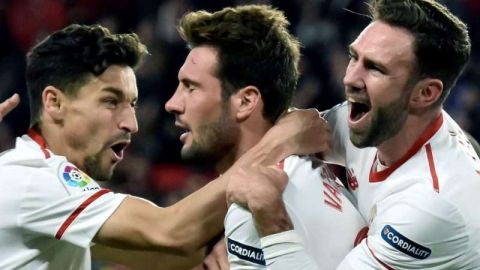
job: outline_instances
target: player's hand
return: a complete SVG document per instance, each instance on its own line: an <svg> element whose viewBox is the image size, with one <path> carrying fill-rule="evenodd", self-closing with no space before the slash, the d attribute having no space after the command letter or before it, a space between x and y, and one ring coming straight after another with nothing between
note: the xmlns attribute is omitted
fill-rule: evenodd
<svg viewBox="0 0 480 270"><path fill-rule="evenodd" d="M228 261L228 257L224 238L223 238L217 242L214 246L210 253L204 260L202 265L198 266L191 270L228 270L230 269Z"/></svg>
<svg viewBox="0 0 480 270"><path fill-rule="evenodd" d="M325 119L321 117L317 109L295 109L283 115L273 127L269 130L265 136L268 139L281 138L280 143L284 143L287 147L286 151L292 154L297 154L301 155L306 154L312 154L326 151L330 148L331 142L331 129Z"/></svg>
<svg viewBox="0 0 480 270"><path fill-rule="evenodd" d="M20 100L20 98L18 94L14 94L9 98L4 101L5 102L0 103L0 121L13 109L19 104Z"/></svg>
<svg viewBox="0 0 480 270"><path fill-rule="evenodd" d="M292 229L292 226L283 202L282 194L288 182L288 177L285 172L276 166L266 166L257 165L255 166L243 166L230 175L226 191L228 204L235 203L247 208L251 211L255 221L257 229L260 235L264 236Z"/></svg>

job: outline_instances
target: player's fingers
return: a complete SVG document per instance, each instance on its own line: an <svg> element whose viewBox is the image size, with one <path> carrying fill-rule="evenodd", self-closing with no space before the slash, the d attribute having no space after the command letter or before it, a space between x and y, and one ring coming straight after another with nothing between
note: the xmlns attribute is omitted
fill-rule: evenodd
<svg viewBox="0 0 480 270"><path fill-rule="evenodd" d="M19 104L20 100L20 98L18 94L16 93L0 104L0 122L3 118L3 117L7 114Z"/></svg>
<svg viewBox="0 0 480 270"><path fill-rule="evenodd" d="M282 169L275 165L272 165L264 168L266 169L264 169L265 178L269 179L278 190L283 191L285 188L288 182L288 176L283 169Z"/></svg>
<svg viewBox="0 0 480 270"><path fill-rule="evenodd" d="M210 255L206 257L203 264L204 268L204 269L209 270L221 270L220 265L219 265L217 260L212 256L211 257Z"/></svg>
<svg viewBox="0 0 480 270"><path fill-rule="evenodd" d="M214 247L214 252L217 262L220 267L221 270L228 270L230 269L228 261L228 256L226 247L225 243L225 239L223 238L222 240L218 241L218 242Z"/></svg>

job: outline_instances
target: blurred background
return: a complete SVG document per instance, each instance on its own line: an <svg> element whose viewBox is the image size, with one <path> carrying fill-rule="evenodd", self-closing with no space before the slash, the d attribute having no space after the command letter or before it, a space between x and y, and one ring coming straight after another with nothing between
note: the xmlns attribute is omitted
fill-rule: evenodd
<svg viewBox="0 0 480 270"><path fill-rule="evenodd" d="M368 22L368 18L354 13L366 14L365 0L293 0L275 1L201 0L53 0L0 0L0 101L17 91L22 99L21 105L8 115L0 125L0 150L13 147L15 137L26 132L29 120L28 103L24 78L25 55L31 46L50 33L72 23L90 24L100 23L116 33L136 32L148 47L151 54L137 73L139 92L139 107L137 113L140 130L134 137L133 142L127 150L124 160L117 167L114 179L109 185L112 190L143 196L162 206L169 205L200 187L216 176L211 168L197 167L182 164L179 154L180 146L179 137L180 131L174 127L174 118L164 111L164 105L177 86L177 72L188 52L183 42L179 38L175 28L178 18L186 12L201 9L212 11L231 5L254 3L270 4L283 10L291 23L290 30L301 40L303 57L301 65L302 77L293 104L299 108L314 107L324 111L344 99L342 80L348 60L347 46ZM445 0L440 2L444 3L469 26L473 46L472 59L467 69L451 93L445 108L463 128L472 134L475 139L480 140L480 87L480 0ZM95 262L94 269L121 269L117 266Z"/></svg>

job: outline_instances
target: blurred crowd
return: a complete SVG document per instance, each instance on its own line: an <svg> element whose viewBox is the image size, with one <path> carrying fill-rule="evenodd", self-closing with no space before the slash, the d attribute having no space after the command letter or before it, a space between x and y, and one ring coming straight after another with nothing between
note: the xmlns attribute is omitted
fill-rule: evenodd
<svg viewBox="0 0 480 270"><path fill-rule="evenodd" d="M364 0L285 0L279 1L199 0L0 0L0 101L16 92L20 93L22 100L20 107L14 110L0 125L0 149L13 147L15 137L26 132L29 120L27 95L24 80L25 55L31 46L51 32L72 23L90 24L99 23L118 33L136 32L148 47L151 54L137 73L137 77L140 96L137 114L140 130L134 137L123 162L118 167L110 187L116 191L138 195L148 198L161 205L168 205L203 185L215 176L211 168L200 167L182 163L179 154L180 146L179 137L180 131L174 127L174 118L165 112L164 105L177 86L177 72L187 53L184 43L180 40L175 27L178 18L187 11L202 9L212 11L231 5L254 3L270 4L284 11L291 23L290 30L301 40L303 58L301 65L302 77L293 103L297 108L313 107L324 110L343 100L342 80L348 60L347 47L354 37L370 20L364 16L366 5ZM460 124L478 140L480 139L480 87L480 0L443 0L448 7L468 24L473 44L473 53L471 63L453 90L445 108Z"/></svg>

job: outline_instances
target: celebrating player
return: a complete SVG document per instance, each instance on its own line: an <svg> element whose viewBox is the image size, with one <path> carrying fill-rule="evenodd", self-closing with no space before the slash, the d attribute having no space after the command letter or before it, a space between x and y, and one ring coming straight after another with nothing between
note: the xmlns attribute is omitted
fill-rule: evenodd
<svg viewBox="0 0 480 270"><path fill-rule="evenodd" d="M432 0L371 0L370 5L372 21L349 47L350 60L344 79L347 102L330 110L326 115L333 128L334 148L326 158L346 166L349 177L350 188L357 200L360 213L369 221L368 237L347 256L337 269L480 269L480 217L477 206L480 202L480 160L461 129L441 107L469 59L471 46L466 26L443 6ZM229 199L247 205L259 205L264 207L251 208L257 221L267 228L276 228L277 234L264 235L263 243L269 243L265 256L271 260L271 269L318 269L305 267L305 257L300 255L301 246L285 241L286 236L295 237L297 232L291 230L292 224L279 229L273 214L263 215L268 209L282 209L274 193L255 194L257 180L265 182L262 175L251 176L247 193L241 190L229 189ZM289 247L296 252L274 253L283 247ZM256 203L259 197L263 203Z"/></svg>
<svg viewBox="0 0 480 270"><path fill-rule="evenodd" d="M180 138L183 144L181 155L186 160L214 164L219 173L224 173L233 163L258 142L278 118L289 106L298 81L299 44L287 29L288 22L281 12L270 7L259 5L248 5L225 9L212 13L201 11L190 13L181 18L178 29L191 50L178 74L179 84L174 94L165 105L166 110L176 116L176 125L185 131ZM343 193L345 189L327 166L308 157L290 156L280 163L279 167L284 170L290 179L283 197L285 205L299 237L289 238L289 241L305 243L307 252L317 266L323 269L334 269L353 247L357 235L366 224L353 205ZM251 213L238 205L234 204L229 207L225 220L225 235L231 269L264 269L266 260L261 249L260 238ZM242 182L248 182L248 172L236 188L242 189ZM282 176L280 169L269 168ZM289 250L276 250L281 253Z"/></svg>
<svg viewBox="0 0 480 270"><path fill-rule="evenodd" d="M308 139L326 125L314 112L302 112L309 120L288 116L248 153L230 170L195 193L171 207L161 208L143 199L112 192L99 186L96 180L106 180L111 177L115 165L121 161L132 136L138 129L135 111L138 94L134 69L148 52L135 34L112 34L105 28L97 25L91 26L71 25L50 35L31 50L27 57L26 77L31 109L31 127L27 134L17 139L15 148L0 154L0 173L3 185L0 191L0 240L0 269L90 269L90 245L95 242L94 249L105 257L114 257L126 264L131 257L133 263L146 264L144 258L155 259L163 269L186 269L192 262L176 264L181 257L163 257L160 252L191 254L203 246L223 229L222 222L227 209L225 202L225 186L228 179L235 177L235 171L258 163L273 164L294 152L309 152ZM127 254L124 249L136 249L157 251L157 253ZM2 113L11 108L8 102Z"/></svg>

